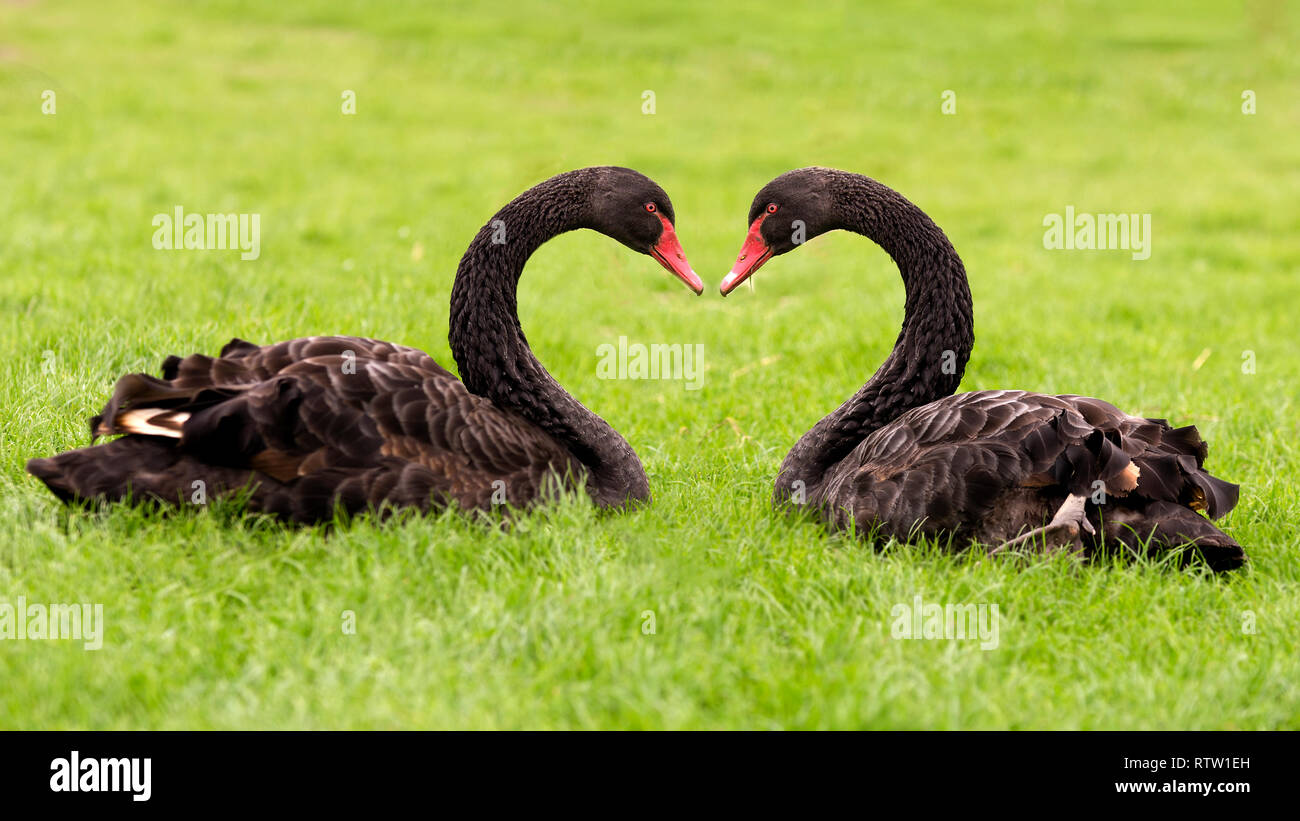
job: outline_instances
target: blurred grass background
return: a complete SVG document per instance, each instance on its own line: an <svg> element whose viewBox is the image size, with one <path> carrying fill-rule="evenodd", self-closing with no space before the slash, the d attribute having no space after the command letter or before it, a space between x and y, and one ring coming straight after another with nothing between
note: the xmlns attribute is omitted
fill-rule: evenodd
<svg viewBox="0 0 1300 821"><path fill-rule="evenodd" d="M1088 3L947 3L923 12L906 3L663 3L617 9L601 3L0 3L0 600L104 602L105 649L86 653L77 642L0 642L0 727L1298 727L1300 702L1297 423L1300 191L1299 9L1284 2ZM155 369L166 353L213 352L234 335L258 342L332 332L373 336L423 348L448 367L447 303L457 259L479 226L522 189L568 168L609 163L641 169L671 194L684 248L710 288L697 300L652 263L589 231L560 236L534 255L520 287L520 318L538 356L569 391L623 432L647 465L656 505L627 517L602 517L579 505L541 512L507 535L448 517L334 533L280 530L217 510L168 518L138 511L70 515L21 467L27 458L85 444L86 425L121 372ZM895 545L882 552L773 515L768 502L777 464L799 435L860 385L887 353L901 320L902 286L887 256L857 236L829 235L762 271L754 289L721 301L715 285L736 257L753 193L778 172L815 163L866 173L905 193L945 229L965 261L976 302L976 347L963 389L1007 387L1098 395L1128 410L1201 427L1216 474L1243 484L1242 504L1225 522L1255 563L1232 580L1139 565L1078 567L1067 559L1014 567ZM1001 648L982 653L974 642L891 642L889 609L921 593L927 601L1000 603ZM1070 205L1080 212L1152 213L1154 253L1045 251L1042 218ZM151 218L174 209L261 214L262 253L154 251ZM598 380L596 347L616 340L704 344L705 383ZM343 610L357 613L357 635L338 629ZM341 114L343 91L356 92L356 115ZM956 114L940 113L943 91L956 93ZM56 92L56 114L41 114L44 91ZM1245 89L1256 93L1257 114L1242 114ZM656 634L641 632L645 610L655 611Z"/></svg>

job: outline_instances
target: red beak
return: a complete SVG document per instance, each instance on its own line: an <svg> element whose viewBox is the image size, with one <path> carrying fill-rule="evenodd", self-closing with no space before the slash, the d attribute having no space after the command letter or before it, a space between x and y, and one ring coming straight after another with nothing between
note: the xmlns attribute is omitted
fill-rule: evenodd
<svg viewBox="0 0 1300 821"><path fill-rule="evenodd" d="M720 291L724 297L758 270L773 255L773 250L763 239L760 228L768 214L764 213L753 222L736 262L731 271L721 282Z"/></svg>
<svg viewBox="0 0 1300 821"><path fill-rule="evenodd" d="M704 288L703 282L690 266L677 238L674 227L663 214L659 214L663 227L661 238L651 249L651 254L662 265L689 286L697 295L701 294Z"/></svg>

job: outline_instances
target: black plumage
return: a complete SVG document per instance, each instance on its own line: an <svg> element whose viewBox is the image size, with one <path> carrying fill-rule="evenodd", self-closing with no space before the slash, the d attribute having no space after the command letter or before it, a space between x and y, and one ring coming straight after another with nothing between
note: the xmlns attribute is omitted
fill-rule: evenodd
<svg viewBox="0 0 1300 821"><path fill-rule="evenodd" d="M302 523L329 520L340 509L350 513L408 507L424 510L454 504L466 509L530 505L562 489L584 489L598 505L614 507L651 498L644 468L626 440L561 388L530 351L517 317L516 286L526 260L545 241L565 231L590 227L656 259L674 252L681 263L665 265L699 292L672 231L672 205L659 185L631 169L604 167L563 173L523 193L491 219L476 236L459 265L451 299L450 340L463 383L420 350L381 341L351 337L311 337L262 346L234 339L216 356L167 357L160 377L132 373L121 378L104 410L90 421L94 435L127 434L114 441L28 462L28 470L64 500L154 499L175 504L238 492L246 493L248 508Z"/></svg>
<svg viewBox="0 0 1300 821"><path fill-rule="evenodd" d="M759 192L750 211L750 235L735 268L722 283L724 296L772 257L795 249L789 226L802 221L804 240L837 228L861 233L881 245L899 266L906 290L905 320L891 355L859 392L803 435L782 463L775 490L777 504L809 504L831 525L903 539L919 536L950 537L952 545L1016 543L1032 532L1051 548L1069 547L1090 555L1107 544L1167 550L1193 545L1215 569L1230 569L1246 561L1242 547L1197 511L1218 519L1236 505L1239 489L1204 470L1207 448L1194 426L1174 428L1164 420L1134 417L1097 398L1000 390L955 394L974 344L972 300L963 264L943 232L918 208L896 192L867 177L831 169L809 168L783 174Z"/></svg>

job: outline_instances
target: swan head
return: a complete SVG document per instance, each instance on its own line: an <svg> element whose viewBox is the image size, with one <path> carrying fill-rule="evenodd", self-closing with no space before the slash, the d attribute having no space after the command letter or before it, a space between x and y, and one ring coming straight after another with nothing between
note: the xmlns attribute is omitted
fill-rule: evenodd
<svg viewBox="0 0 1300 821"><path fill-rule="evenodd" d="M699 295L704 289L703 282L690 266L675 232L675 220L673 206L666 192L649 178L631 169L615 167L598 168L592 191L589 227L614 239L633 250L652 257Z"/></svg>
<svg viewBox="0 0 1300 821"><path fill-rule="evenodd" d="M819 235L838 227L835 221L834 202L831 186L835 172L831 169L813 167L790 171L774 179L761 189L752 202L748 217L749 231L735 264L722 281L720 291L724 297L751 276L772 257L787 253Z"/></svg>

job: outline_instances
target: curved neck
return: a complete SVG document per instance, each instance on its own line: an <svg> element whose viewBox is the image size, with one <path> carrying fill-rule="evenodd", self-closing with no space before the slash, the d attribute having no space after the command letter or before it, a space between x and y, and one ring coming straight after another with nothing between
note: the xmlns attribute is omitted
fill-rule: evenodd
<svg viewBox="0 0 1300 821"><path fill-rule="evenodd" d="M611 426L567 393L533 355L518 320L516 292L518 281L528 259L545 241L568 231L589 226L591 171L586 169L557 176L525 192L499 211L477 234L460 262L451 295L449 343L467 390L523 417L551 435L588 468L587 488L598 505L613 506L649 498L649 485L644 469L632 448Z"/></svg>
<svg viewBox="0 0 1300 821"><path fill-rule="evenodd" d="M810 487L820 482L827 471L847 456L865 437L909 410L956 392L973 346L973 304L963 263L941 229L922 211L897 192L866 177L838 171L829 182L836 227L865 235L883 248L897 264L906 290L905 317L892 352L866 384L834 412L825 417L800 439L784 460L776 489L778 498L788 498L797 479Z"/></svg>

